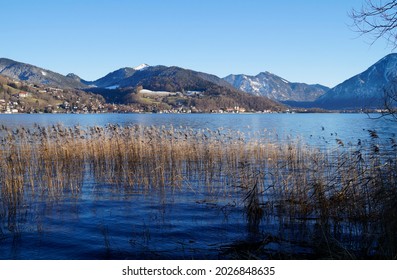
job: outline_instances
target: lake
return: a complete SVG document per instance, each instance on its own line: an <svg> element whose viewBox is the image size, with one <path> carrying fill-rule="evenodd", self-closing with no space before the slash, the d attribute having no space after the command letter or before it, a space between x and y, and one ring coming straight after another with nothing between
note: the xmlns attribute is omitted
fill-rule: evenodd
<svg viewBox="0 0 397 280"><path fill-rule="evenodd" d="M321 232L321 224L315 213L312 218L287 219L279 212L266 215L267 198L261 197L261 216L253 224L247 210L251 205L246 201L251 199L246 189L238 188L231 190L216 184L212 187L197 179L183 182L180 186L152 188L134 187L96 180L92 172L84 172L81 176L81 186L75 189L48 189L37 191L25 186L15 203L15 197L7 192L5 182L2 186L0 205L0 259L211 259L280 258L324 258L313 247L309 236L318 236ZM58 114L17 115L0 115L0 124L11 129L55 126L61 124L66 127L104 127L111 123L124 127L136 125L186 129L228 132L240 131L249 138L268 138L275 142L295 143L319 150L356 149L359 142L370 146L386 144L396 138L397 123L383 119L370 119L366 114L104 114L92 115ZM359 258L362 248L357 248L366 226L340 223L341 229L330 229L347 250ZM372 244L367 247L374 251L376 246ZM363 257L372 256L368 253Z"/></svg>

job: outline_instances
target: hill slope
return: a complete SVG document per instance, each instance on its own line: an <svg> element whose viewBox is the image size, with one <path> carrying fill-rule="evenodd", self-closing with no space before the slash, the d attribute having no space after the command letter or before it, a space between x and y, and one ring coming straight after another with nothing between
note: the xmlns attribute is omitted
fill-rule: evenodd
<svg viewBox="0 0 397 280"><path fill-rule="evenodd" d="M16 112L14 113L51 112L102 112L105 107L105 99L101 96L88 93L81 90L50 87L46 85L32 85L29 83L18 80L12 79L6 76L0 75L0 113L7 113Z"/></svg>
<svg viewBox="0 0 397 280"><path fill-rule="evenodd" d="M33 84L38 84L58 87L63 88L82 88L87 86L80 81L72 77L67 77L49 70L44 69L39 67L24 63L19 62L4 58L0 58L0 74L8 77L14 79L22 81Z"/></svg>

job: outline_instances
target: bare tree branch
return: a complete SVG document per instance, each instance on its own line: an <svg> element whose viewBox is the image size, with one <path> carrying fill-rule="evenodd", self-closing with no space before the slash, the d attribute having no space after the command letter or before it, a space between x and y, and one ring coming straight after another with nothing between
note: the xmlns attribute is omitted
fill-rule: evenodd
<svg viewBox="0 0 397 280"><path fill-rule="evenodd" d="M389 116L393 118L397 121L397 80L393 80L390 84L389 88L386 88L384 92L384 112L381 114L384 116Z"/></svg>
<svg viewBox="0 0 397 280"><path fill-rule="evenodd" d="M367 35L372 36L372 44L381 38L386 39L393 49L393 50L397 48L397 0L390 0L386 1L380 0L365 0L365 1L360 10L353 9L349 15L353 21L353 29L361 35ZM382 112L382 117L391 117L397 121L397 80L393 80L384 91L384 109Z"/></svg>
<svg viewBox="0 0 397 280"><path fill-rule="evenodd" d="M353 21L353 30L363 35L372 35L372 43L381 38L385 38L391 45L394 50L397 46L397 1L395 0L386 2L382 1L366 0L360 10L353 9L349 15Z"/></svg>

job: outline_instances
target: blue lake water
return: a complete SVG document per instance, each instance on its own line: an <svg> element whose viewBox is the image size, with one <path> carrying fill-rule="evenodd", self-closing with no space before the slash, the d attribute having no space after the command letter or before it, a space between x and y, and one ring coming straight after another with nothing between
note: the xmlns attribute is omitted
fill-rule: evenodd
<svg viewBox="0 0 397 280"><path fill-rule="evenodd" d="M0 215L0 259L213 259L234 258L233 250L241 243L255 241L266 235L272 236L281 231L297 239L307 234L307 228L300 229L299 223L292 227L285 226L280 217L271 217L272 221L263 222L260 230L253 230L247 223L243 202L246 192L236 190L221 196L221 190L210 190L204 186L185 186L181 189L138 190L99 184L87 176L80 192L76 193L66 191L57 197L49 194L32 194L32 199L28 199L18 206L17 213L11 220L9 215ZM385 141L396 136L397 130L397 123L381 119L371 119L365 114L177 114L110 114L88 115L0 115L0 124L11 128L55 125L60 123L66 126L104 126L108 124L132 125L185 127L195 129L212 129L236 130L252 135L258 132L261 137L269 136L279 140L298 139L309 145L323 147L334 147L339 139L347 144L371 140L368 130L376 131L380 139ZM274 252L282 251L306 254L310 250L304 245L292 242L285 244L278 242L267 242L267 250ZM0 200L1 207L6 207L4 200Z"/></svg>

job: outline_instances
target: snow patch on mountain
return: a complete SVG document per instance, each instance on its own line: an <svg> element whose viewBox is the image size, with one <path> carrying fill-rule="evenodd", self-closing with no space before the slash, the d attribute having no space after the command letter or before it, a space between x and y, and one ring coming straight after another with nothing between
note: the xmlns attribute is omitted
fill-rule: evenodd
<svg viewBox="0 0 397 280"><path fill-rule="evenodd" d="M120 87L119 85L114 85L112 86L105 87L107 88L105 89L114 90Z"/></svg>
<svg viewBox="0 0 397 280"><path fill-rule="evenodd" d="M150 66L149 65L144 63L142 64L141 64L133 68L134 70L138 71L146 68Z"/></svg>

